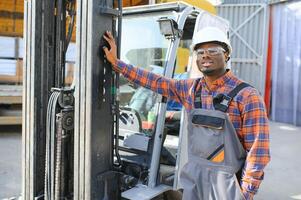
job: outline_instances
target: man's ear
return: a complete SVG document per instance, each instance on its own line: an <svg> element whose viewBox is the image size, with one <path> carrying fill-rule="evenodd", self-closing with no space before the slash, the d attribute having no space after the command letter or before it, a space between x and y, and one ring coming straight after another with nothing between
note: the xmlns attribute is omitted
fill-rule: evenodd
<svg viewBox="0 0 301 200"><path fill-rule="evenodd" d="M227 52L224 53L225 59L225 60L227 63L230 58L229 53Z"/></svg>

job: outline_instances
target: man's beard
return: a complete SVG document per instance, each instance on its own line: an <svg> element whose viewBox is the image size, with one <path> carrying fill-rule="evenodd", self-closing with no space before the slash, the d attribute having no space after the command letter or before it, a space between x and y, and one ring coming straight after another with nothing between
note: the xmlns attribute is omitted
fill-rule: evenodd
<svg viewBox="0 0 301 200"><path fill-rule="evenodd" d="M216 73L216 69L204 68L203 67L200 71L205 75L210 75L214 74L215 71Z"/></svg>

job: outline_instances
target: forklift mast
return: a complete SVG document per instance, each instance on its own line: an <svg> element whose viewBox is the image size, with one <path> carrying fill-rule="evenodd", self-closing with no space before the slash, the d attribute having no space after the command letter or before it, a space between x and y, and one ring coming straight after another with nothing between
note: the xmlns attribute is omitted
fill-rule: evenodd
<svg viewBox="0 0 301 200"><path fill-rule="evenodd" d="M77 10L75 11L75 0L34 0L24 2L25 24L24 37L25 41L23 100L23 174L22 191L24 200L41 199L118 199L118 190L115 175L112 171L113 167L113 148L114 110L113 97L114 85L116 79L109 64L105 60L101 47L105 45L102 36L106 30L115 33L115 22L120 13L117 9L113 9L113 0L92 1L84 0L76 0ZM65 87L65 55L73 28L75 12L77 21L77 32L76 36L77 46L76 72L74 77L75 87ZM69 29L66 30L66 20L69 16Z"/></svg>

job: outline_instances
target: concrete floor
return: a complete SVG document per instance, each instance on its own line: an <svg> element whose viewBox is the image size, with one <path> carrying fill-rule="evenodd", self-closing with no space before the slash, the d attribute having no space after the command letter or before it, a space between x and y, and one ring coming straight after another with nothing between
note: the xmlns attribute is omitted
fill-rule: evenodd
<svg viewBox="0 0 301 200"><path fill-rule="evenodd" d="M265 178L258 193L254 199L257 200L274 200L301 199L301 157L299 153L301 152L301 127L297 127L280 123L271 122L271 149L272 159L265 171ZM1 126L0 129L0 199L20 196L21 190L21 129L9 129L4 132Z"/></svg>
<svg viewBox="0 0 301 200"><path fill-rule="evenodd" d="M21 192L21 153L22 148L21 139L21 127L6 127L0 126L0 199L7 197L15 197L20 196Z"/></svg>
<svg viewBox="0 0 301 200"><path fill-rule="evenodd" d="M272 122L270 124L271 136L270 134L271 144L271 161L267 167L265 171L265 178L262 184L255 200L278 200L297 199L301 199L301 157L299 153L301 153L301 127L297 127L285 124Z"/></svg>

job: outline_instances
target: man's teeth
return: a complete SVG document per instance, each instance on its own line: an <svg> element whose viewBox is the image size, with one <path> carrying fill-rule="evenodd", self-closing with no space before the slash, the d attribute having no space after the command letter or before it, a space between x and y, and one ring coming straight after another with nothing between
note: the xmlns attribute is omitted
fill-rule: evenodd
<svg viewBox="0 0 301 200"><path fill-rule="evenodd" d="M212 64L212 62L204 62L203 64L204 66L208 66Z"/></svg>

